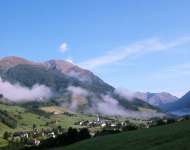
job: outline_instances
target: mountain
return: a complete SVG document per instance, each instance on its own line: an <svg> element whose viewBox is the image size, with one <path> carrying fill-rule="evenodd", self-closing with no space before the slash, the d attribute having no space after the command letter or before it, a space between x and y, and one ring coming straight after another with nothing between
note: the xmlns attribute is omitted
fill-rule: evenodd
<svg viewBox="0 0 190 150"><path fill-rule="evenodd" d="M151 92L144 93L140 92L136 92L134 95L134 97L136 97L145 101L154 106L161 107L166 104L174 102L178 100L178 98L177 97L172 95L169 93L164 92L158 93L149 93Z"/></svg>
<svg viewBox="0 0 190 150"><path fill-rule="evenodd" d="M22 58L13 56L14 57L7 57L0 59L0 63L1 77L6 80L11 81L9 82L14 83L18 82L22 85L24 86L31 87L37 83L39 84L43 84L52 88L57 91L62 90L68 86L68 85L79 86L86 88L88 88L88 90L96 90L101 93L106 93L111 92L115 89L113 87L105 83L99 78L92 73L68 62L60 60L51 60L44 63L35 63ZM84 78L85 80L82 79Z"/></svg>
<svg viewBox="0 0 190 150"><path fill-rule="evenodd" d="M190 91L184 95L178 102L180 105L177 107L182 108L190 108ZM176 101L176 103L177 103L177 102Z"/></svg>
<svg viewBox="0 0 190 150"><path fill-rule="evenodd" d="M81 82L83 84L85 84L88 89L92 90L96 90L98 92L106 94L106 93L113 92L114 88L106 83L98 77L91 72L85 69L83 69L78 66L66 61L62 60L50 60L46 62L45 63L46 67L47 65L48 70L51 70L60 72L64 75L66 75L72 78L74 78Z"/></svg>
<svg viewBox="0 0 190 150"><path fill-rule="evenodd" d="M93 81L92 82L93 78L95 81L97 78L93 73L87 70L83 69L79 67L78 66L66 61L62 60L50 60L46 62L45 63L49 69L60 71L60 72L69 76L74 77L80 80L81 81L88 82L92 83Z"/></svg>
<svg viewBox="0 0 190 150"><path fill-rule="evenodd" d="M190 114L190 91L187 93L182 97L178 100L172 103L171 103L164 105L163 109L174 114L182 116L180 115L183 115Z"/></svg>
<svg viewBox="0 0 190 150"><path fill-rule="evenodd" d="M10 92L9 87L14 93L10 93L16 95L11 97L17 101L16 96L24 95L25 92L26 97L22 98L22 102L28 102L29 97L30 97L30 101L47 101L52 100L58 105L64 106L73 111L81 112L86 113L100 113L108 115L130 115L131 111L139 112L141 110L152 110L151 115L155 114L158 110L149 104L137 98L133 101L129 101L127 98L122 96L115 93L115 88L105 82L91 72L78 66L63 60L51 60L44 62L37 63L27 60L23 58L13 56L11 57L0 58L0 75L2 79L0 86L4 86L1 88L0 95L2 91L6 95ZM49 98L46 97L46 100L41 96L43 91L43 95L47 93L47 88L52 91L52 96ZM33 100L31 98L35 97Z"/></svg>
<svg viewBox="0 0 190 150"><path fill-rule="evenodd" d="M33 63L23 58L12 56L8 57L5 57L0 59L0 72L2 72L8 70L10 68L15 66L19 64L31 64Z"/></svg>

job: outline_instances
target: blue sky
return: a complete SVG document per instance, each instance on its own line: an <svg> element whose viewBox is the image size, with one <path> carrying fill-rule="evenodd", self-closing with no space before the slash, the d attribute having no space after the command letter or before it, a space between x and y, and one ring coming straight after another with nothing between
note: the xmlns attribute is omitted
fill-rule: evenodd
<svg viewBox="0 0 190 150"><path fill-rule="evenodd" d="M142 1L136 0L50 0L0 0L0 57L14 55L24 57L36 61L42 61L50 59L66 59L85 68L89 69L106 81L116 87L123 87L133 91L149 91L154 92L167 91L179 96L190 90L190 33L190 0L156 0L158 1L144 0Z"/></svg>

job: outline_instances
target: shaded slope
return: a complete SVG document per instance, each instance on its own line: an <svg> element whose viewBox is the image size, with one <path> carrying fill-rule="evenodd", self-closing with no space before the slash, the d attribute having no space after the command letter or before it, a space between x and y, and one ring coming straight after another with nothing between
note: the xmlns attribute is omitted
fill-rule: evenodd
<svg viewBox="0 0 190 150"><path fill-rule="evenodd" d="M8 56L10 57L5 57L0 59L0 73L1 73L9 69L10 68L15 66L19 64L32 64L32 62L20 57L12 56Z"/></svg>
<svg viewBox="0 0 190 150"><path fill-rule="evenodd" d="M179 116L190 114L190 92L187 93L181 98L177 101L169 104L164 105L163 109L176 115L181 115Z"/></svg>
<svg viewBox="0 0 190 150"><path fill-rule="evenodd" d="M58 91L68 86L68 84L78 86L80 85L80 82L75 79L67 77L66 75L61 74L57 71L55 71L49 70L42 66L38 65L20 64L7 70L3 75L3 77L4 79L9 81L14 84L15 83L19 82L22 85L27 87L31 87L36 84L42 84L52 88Z"/></svg>
<svg viewBox="0 0 190 150"><path fill-rule="evenodd" d="M111 135L102 137L99 137L92 139L80 142L67 147L61 148L56 148L53 150L63 150L61 149L68 150L94 150L98 149L105 150L171 150L169 149L176 150L189 150L190 146L189 139L190 141L190 121L185 121L183 122L177 123L169 125L140 130L128 132L115 135Z"/></svg>

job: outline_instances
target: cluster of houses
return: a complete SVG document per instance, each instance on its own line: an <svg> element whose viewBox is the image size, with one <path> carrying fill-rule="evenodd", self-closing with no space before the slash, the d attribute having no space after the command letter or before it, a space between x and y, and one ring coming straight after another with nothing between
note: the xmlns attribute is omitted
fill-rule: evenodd
<svg viewBox="0 0 190 150"><path fill-rule="evenodd" d="M122 127L123 126L127 126L127 122L126 121L122 121L114 120L103 119L98 115L97 114L97 119L92 121L86 120L81 121L76 123L76 125L84 126L89 128L96 127L103 127L101 128L109 127L114 129L118 129Z"/></svg>
<svg viewBox="0 0 190 150"><path fill-rule="evenodd" d="M107 119L103 119L98 115L97 114L97 119L92 121L88 120L83 120L79 122L76 123L77 125L84 126L89 128L98 127L114 129L120 129L124 127L127 127L132 125L133 124L128 121L126 120L127 121L111 120ZM171 119L166 118L162 119L160 119L156 118L158 119L144 120L136 120L136 122L142 122L140 123L135 124L133 123L134 127L135 126L138 128L149 128L153 126L157 126L158 125L162 122L162 124L167 124L174 121L171 121Z"/></svg>
<svg viewBox="0 0 190 150"><path fill-rule="evenodd" d="M40 143L40 139L54 138L58 135L62 134L63 132L62 130L56 129L56 133L53 129L49 129L43 130L45 129L38 130L36 129L32 131L24 131L14 132L10 138L12 142L15 142L19 140L20 141L24 143L24 144L38 146Z"/></svg>

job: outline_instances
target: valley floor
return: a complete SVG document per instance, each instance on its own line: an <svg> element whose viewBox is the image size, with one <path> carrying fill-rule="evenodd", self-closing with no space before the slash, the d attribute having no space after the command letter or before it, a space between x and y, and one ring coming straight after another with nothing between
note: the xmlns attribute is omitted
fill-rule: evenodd
<svg viewBox="0 0 190 150"><path fill-rule="evenodd" d="M190 150L190 120L182 121L168 125L153 127L146 129L140 129L133 131L123 132L123 133L106 136L102 136L79 142L66 147L55 148L52 150L98 150L96 149L103 150L168 150ZM96 116L92 116L79 114L71 114L67 112L63 108L59 108L54 106L48 107L40 107L40 109L31 110L25 107L10 105L0 104L0 110L6 113L7 117L11 117L15 119L17 123L17 127L13 129L9 127L4 123L0 121L0 148L8 146L8 141L1 139L6 131L13 133L19 131L31 131L34 123L40 132L42 128L45 129L50 129L59 126L66 129L69 127L79 128L86 127L79 125L81 120L87 121L97 120ZM141 124L143 120L129 120L135 124ZM116 122L123 121L127 118L120 118L118 121L118 117ZM13 149L17 150L18 146L13 145ZM44 116L40 114L45 112ZM7 147L6 150L10 150L11 149ZM38 110L44 110L42 112ZM55 110L57 111L55 115ZM79 124L74 124L78 122ZM92 130L97 130L96 128ZM108 118L113 119L114 118Z"/></svg>
<svg viewBox="0 0 190 150"><path fill-rule="evenodd" d="M55 150L98 150L96 149L103 150L190 150L190 121L188 120L189 121L185 121L168 125L161 126L148 129L142 129L134 131L113 135L99 137L88 140L83 141L66 147L52 149Z"/></svg>

